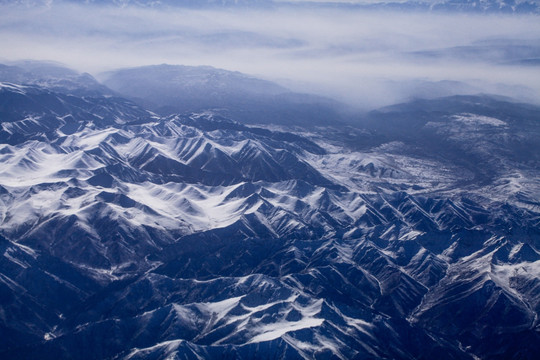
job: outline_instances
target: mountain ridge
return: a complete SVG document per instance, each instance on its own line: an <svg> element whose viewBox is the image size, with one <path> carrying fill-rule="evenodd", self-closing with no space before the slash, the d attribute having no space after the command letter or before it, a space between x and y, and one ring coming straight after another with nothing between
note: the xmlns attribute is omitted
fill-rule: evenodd
<svg viewBox="0 0 540 360"><path fill-rule="evenodd" d="M410 359L439 357L451 359L514 357L533 359L538 351L540 213L537 139L540 133L539 108L485 96L452 97L411 102L372 112L353 126L302 127L279 124L242 124L213 111L159 116L123 98L108 95L80 96L37 85L3 84L0 88L1 129L0 170L0 302L5 311L0 314L0 353L3 358L61 358L76 356L84 359L191 358L312 358L317 357ZM479 161L462 161L471 155Z"/></svg>
<svg viewBox="0 0 540 360"><path fill-rule="evenodd" d="M35 0L2 0L0 4L10 4L28 6L34 6L39 5L49 7L64 3L71 4L78 4L88 6L114 6L122 8L133 6L140 7L160 8L175 7L193 8L197 9L204 8L230 8L271 9L287 7L296 8L308 8L330 9L335 8L368 10L413 11L442 12L473 13L495 13L538 14L540 10L539 0L449 0L429 1L421 0L399 1L386 0L376 1L342 1L276 0L239 1L235 0L217 0L195 1L191 0L175 1L109 0L94 0L90 1L68 0L55 1Z"/></svg>
<svg viewBox="0 0 540 360"><path fill-rule="evenodd" d="M294 125L306 126L327 125L336 121L344 121L347 106L329 98L307 94L295 93L271 81L263 80L237 72L228 71L206 66L186 66L162 64L163 65L147 66L111 71L100 75L105 85L142 106L150 109L163 116L179 113L211 110L248 124L275 123L289 126Z"/></svg>

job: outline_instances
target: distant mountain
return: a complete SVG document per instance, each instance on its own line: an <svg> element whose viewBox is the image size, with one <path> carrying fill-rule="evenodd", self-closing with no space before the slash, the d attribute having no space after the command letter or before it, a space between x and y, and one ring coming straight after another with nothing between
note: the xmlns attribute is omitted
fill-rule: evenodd
<svg viewBox="0 0 540 360"><path fill-rule="evenodd" d="M298 94L274 83L245 75L241 73L228 71L205 66L196 67L169 65L158 65L119 70L102 74L103 83L120 94L161 115L190 112L198 112L211 109L241 122L256 124L307 125L324 125L344 120L346 105L330 99L306 94Z"/></svg>
<svg viewBox="0 0 540 360"><path fill-rule="evenodd" d="M537 106L518 103L507 98L482 95L484 96L456 96L430 100L418 100L403 104L387 107L370 113L364 121L364 126L380 137L379 142L384 143L390 141L402 142L415 146L419 154L430 157L429 153L425 153L426 148L432 150L432 154L440 159L446 159L454 164L459 163L466 164L475 175L474 182L479 184L497 179L502 173L511 172L519 166L525 165L540 168L540 145L536 140L540 118L540 113Z"/></svg>
<svg viewBox="0 0 540 360"><path fill-rule="evenodd" d="M356 126L280 127L281 131L240 123L207 109L196 113L159 116L124 98L108 95L75 95L76 91L53 91L58 82L39 84L0 83L0 310L0 357L4 359L49 359L276 358L297 359L330 358L455 359L500 358L535 359L540 351L539 319L540 307L540 146L540 107L491 96L457 96L399 104L369 113ZM217 75L204 82L207 89L239 78L239 89L254 87L261 95L272 96L282 88L212 69L202 69ZM193 82L184 80L181 86L201 88L199 68Z"/></svg>
<svg viewBox="0 0 540 360"><path fill-rule="evenodd" d="M448 0L446 1L440 1L430 6L431 9L437 11L475 12L514 13L538 13L540 9L540 4L538 0Z"/></svg>
<svg viewBox="0 0 540 360"><path fill-rule="evenodd" d="M247 76L238 72L231 72L207 66L193 67L188 66L158 65L119 70L106 73L100 76L106 85L118 92L126 96L139 99L155 109L164 109L163 112L196 110L225 107L231 102L237 103L242 101L245 105L253 98L260 96L274 96L289 92L288 90L274 83Z"/></svg>
<svg viewBox="0 0 540 360"><path fill-rule="evenodd" d="M181 0L177 1L169 0L0 0L0 4L14 4L26 6L52 6L63 3L68 3L86 5L99 5L125 7L127 6L150 7L166 7L170 6L177 7L198 8L233 7L266 7L275 5L273 0Z"/></svg>
<svg viewBox="0 0 540 360"><path fill-rule="evenodd" d="M432 1L424 0L411 0L407 1L391 0L383 0L371 1L367 0L351 1L337 1L281 0L183 0L179 1L165 0L156 1L152 0L51 0L0 0L0 4L21 4L27 6L52 6L59 3L75 3L89 5L110 5L122 7L130 6L149 7L157 8L164 7L209 8L266 8L289 7L314 8L349 8L371 10L423 11L446 12L491 13L540 13L540 0L436 0Z"/></svg>
<svg viewBox="0 0 540 360"><path fill-rule="evenodd" d="M356 6L360 7L364 6L374 9L413 10L431 11L438 12L455 12L478 13L538 13L540 10L540 2L537 0L446 0L424 1L420 0L404 1L390 1L364 2L359 2Z"/></svg>
<svg viewBox="0 0 540 360"><path fill-rule="evenodd" d="M98 82L88 73L80 74L75 71L68 68L63 65L52 62L38 61L19 61L8 65L0 64L0 81L25 85L37 85L57 92L82 96L103 95L111 95L114 93Z"/></svg>

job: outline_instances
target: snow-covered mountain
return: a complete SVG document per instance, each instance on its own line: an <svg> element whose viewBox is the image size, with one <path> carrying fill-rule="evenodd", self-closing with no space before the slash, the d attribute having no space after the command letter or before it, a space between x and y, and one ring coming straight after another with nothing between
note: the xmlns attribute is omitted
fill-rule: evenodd
<svg viewBox="0 0 540 360"><path fill-rule="evenodd" d="M60 3L70 3L88 5L99 5L125 7L131 6L156 8L171 7L194 8L281 8L285 7L308 8L349 8L371 10L427 11L444 12L491 13L514 13L523 14L540 12L540 5L539 0L370 0L342 1L328 0L330 1L311 0L186 0L177 1L167 0L0 0L0 4L13 4L27 6L45 6L50 7Z"/></svg>
<svg viewBox="0 0 540 360"><path fill-rule="evenodd" d="M280 123L245 125L212 110L159 116L107 90L87 94L59 88L59 81L19 83L3 82L0 88L0 357L12 359L50 358L113 359L217 358L341 358L448 359L505 358L533 359L540 351L538 315L540 311L540 108L490 96L460 96L410 102L373 111L354 126L287 127Z"/></svg>
<svg viewBox="0 0 540 360"><path fill-rule="evenodd" d="M112 95L114 94L111 90L98 82L89 73L80 74L62 65L53 62L35 61L28 60L15 62L8 65L0 64L0 82L19 84L40 86L49 90L69 95L87 96Z"/></svg>

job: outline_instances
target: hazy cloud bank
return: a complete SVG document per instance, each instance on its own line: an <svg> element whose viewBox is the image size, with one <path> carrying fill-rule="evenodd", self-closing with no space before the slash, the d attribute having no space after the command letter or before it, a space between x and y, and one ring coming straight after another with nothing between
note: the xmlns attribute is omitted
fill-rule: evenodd
<svg viewBox="0 0 540 360"><path fill-rule="evenodd" d="M538 16L519 16L409 13L317 9L218 10L162 9L54 4L48 8L22 8L11 6L0 6L0 57L5 61L21 59L45 59L59 61L80 70L95 74L115 68L164 63L192 65L207 65L246 73L278 81L295 89L333 96L361 107L373 107L402 100L412 96L444 95L454 93L494 92L533 101L540 98L540 23Z"/></svg>

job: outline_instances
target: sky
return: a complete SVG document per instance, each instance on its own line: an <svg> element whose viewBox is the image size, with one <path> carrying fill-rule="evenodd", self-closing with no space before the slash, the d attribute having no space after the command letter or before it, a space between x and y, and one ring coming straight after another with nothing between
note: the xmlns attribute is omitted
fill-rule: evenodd
<svg viewBox="0 0 540 360"><path fill-rule="evenodd" d="M455 92L472 93L496 93L535 103L540 97L540 23L538 15L494 15L448 14L421 12L370 11L358 9L283 7L268 9L205 9L124 7L57 4L47 7L21 7L0 5L0 62L28 59L58 61L79 71L98 76L102 72L118 68L157 64L207 65L241 72L278 82L294 90L330 96L361 108L372 108L405 100L414 96L445 95Z"/></svg>

